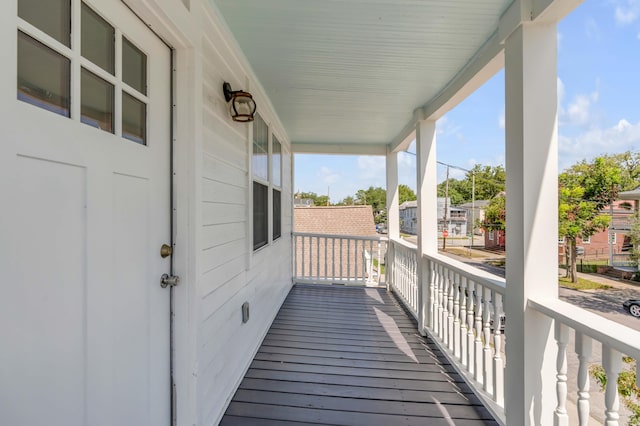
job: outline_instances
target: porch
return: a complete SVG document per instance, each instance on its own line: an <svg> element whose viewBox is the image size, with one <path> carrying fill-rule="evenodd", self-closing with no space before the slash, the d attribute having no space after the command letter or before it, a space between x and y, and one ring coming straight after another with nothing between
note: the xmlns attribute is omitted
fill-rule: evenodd
<svg viewBox="0 0 640 426"><path fill-rule="evenodd" d="M304 234L294 246L300 264L314 262L313 272L294 273L295 284L285 300L227 410L221 424L333 424L356 425L383 424L508 424L505 390L509 383L506 367L510 353L506 344L506 319L504 307L507 284L505 279L439 254L426 254L420 257L416 247L399 239L380 237L359 246L357 237ZM589 372L590 365L601 363L609 380L615 381L622 368L622 355L640 359L640 333L561 300L541 295L530 299L528 306L540 319L551 320L554 345L546 351L545 360L554 362L555 370L548 374L541 370L539 387L553 387L556 391L544 396L551 407L555 424L621 424L620 394L615 386L607 386L603 396L591 394ZM345 268L348 257L331 255L333 243L325 240L339 239L339 246L355 247L354 258L359 259L374 244L384 246L386 270L379 285L359 279L358 268ZM374 257L380 266L384 259Z"/></svg>
<svg viewBox="0 0 640 426"><path fill-rule="evenodd" d="M431 339L418 335L416 322L405 310L394 295L380 288L296 284L288 295L223 418L221 425L327 424L370 425L450 424L465 425L496 424L491 415Z"/></svg>

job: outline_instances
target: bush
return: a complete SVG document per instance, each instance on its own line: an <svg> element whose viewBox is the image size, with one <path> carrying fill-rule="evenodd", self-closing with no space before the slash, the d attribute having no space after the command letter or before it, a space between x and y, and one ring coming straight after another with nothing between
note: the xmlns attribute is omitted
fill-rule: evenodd
<svg viewBox="0 0 640 426"><path fill-rule="evenodd" d="M578 272L587 273L596 273L597 271L597 266L599 266L595 264L581 263L577 263L577 270Z"/></svg>

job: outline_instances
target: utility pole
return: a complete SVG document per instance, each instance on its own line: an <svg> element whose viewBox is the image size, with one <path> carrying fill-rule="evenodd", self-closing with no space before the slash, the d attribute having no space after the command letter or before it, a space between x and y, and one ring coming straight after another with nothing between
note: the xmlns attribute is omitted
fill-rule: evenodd
<svg viewBox="0 0 640 426"><path fill-rule="evenodd" d="M471 245L470 249L474 246L475 222L475 173L472 169L471 174L472 172L472 205L471 214L472 218L471 223Z"/></svg>
<svg viewBox="0 0 640 426"><path fill-rule="evenodd" d="M449 164L446 167L446 172L445 195L444 205L443 224L443 251L446 251L446 236L448 233L447 217L448 207L448 203L449 181Z"/></svg>

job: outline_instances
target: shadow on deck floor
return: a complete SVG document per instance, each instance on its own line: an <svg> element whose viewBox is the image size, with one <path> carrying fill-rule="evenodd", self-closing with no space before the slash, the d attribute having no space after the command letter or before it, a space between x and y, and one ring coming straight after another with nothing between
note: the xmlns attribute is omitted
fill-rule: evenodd
<svg viewBox="0 0 640 426"><path fill-rule="evenodd" d="M360 425L364 426L423 425L496 425L494 419L459 376L433 343L417 334L416 322L406 314L394 297L382 289L334 286L294 285L231 402L220 425Z"/></svg>

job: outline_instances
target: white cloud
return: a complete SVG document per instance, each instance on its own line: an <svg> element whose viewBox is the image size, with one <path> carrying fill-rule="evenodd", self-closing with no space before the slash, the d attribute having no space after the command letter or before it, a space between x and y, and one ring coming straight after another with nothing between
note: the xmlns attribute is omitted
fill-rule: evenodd
<svg viewBox="0 0 640 426"><path fill-rule="evenodd" d="M383 156L358 156L356 162L358 170L357 174L357 178L363 187L375 186L380 186L384 187L386 184L386 158Z"/></svg>
<svg viewBox="0 0 640 426"><path fill-rule="evenodd" d="M585 31L587 38L598 41L601 39L601 32L598 24L593 17L588 17L585 22Z"/></svg>
<svg viewBox="0 0 640 426"><path fill-rule="evenodd" d="M559 100L560 105L559 110L559 116L560 124L564 125L585 126L590 125L592 116L591 111L591 107L598 102L599 94L597 90L589 94L580 94L575 96L573 100L566 109L562 107L561 103ZM562 86L562 97L564 97L564 86ZM561 98L559 85L558 94L558 98Z"/></svg>
<svg viewBox="0 0 640 426"><path fill-rule="evenodd" d="M629 150L637 151L640 147L640 122L632 124L623 118L617 124L605 129L594 127L576 136L571 136L559 135L559 166L561 170L583 159L590 159L604 153L614 153L623 152Z"/></svg>
<svg viewBox="0 0 640 426"><path fill-rule="evenodd" d="M335 172L329 168L325 166L322 166L319 171L319 173L320 177L325 184L330 185L335 183L339 181L341 177L339 173Z"/></svg>
<svg viewBox="0 0 640 426"><path fill-rule="evenodd" d="M613 2L615 5L615 12L614 16L616 21L619 25L627 25L635 22L638 18L640 11L640 1L636 0L616 0Z"/></svg>

